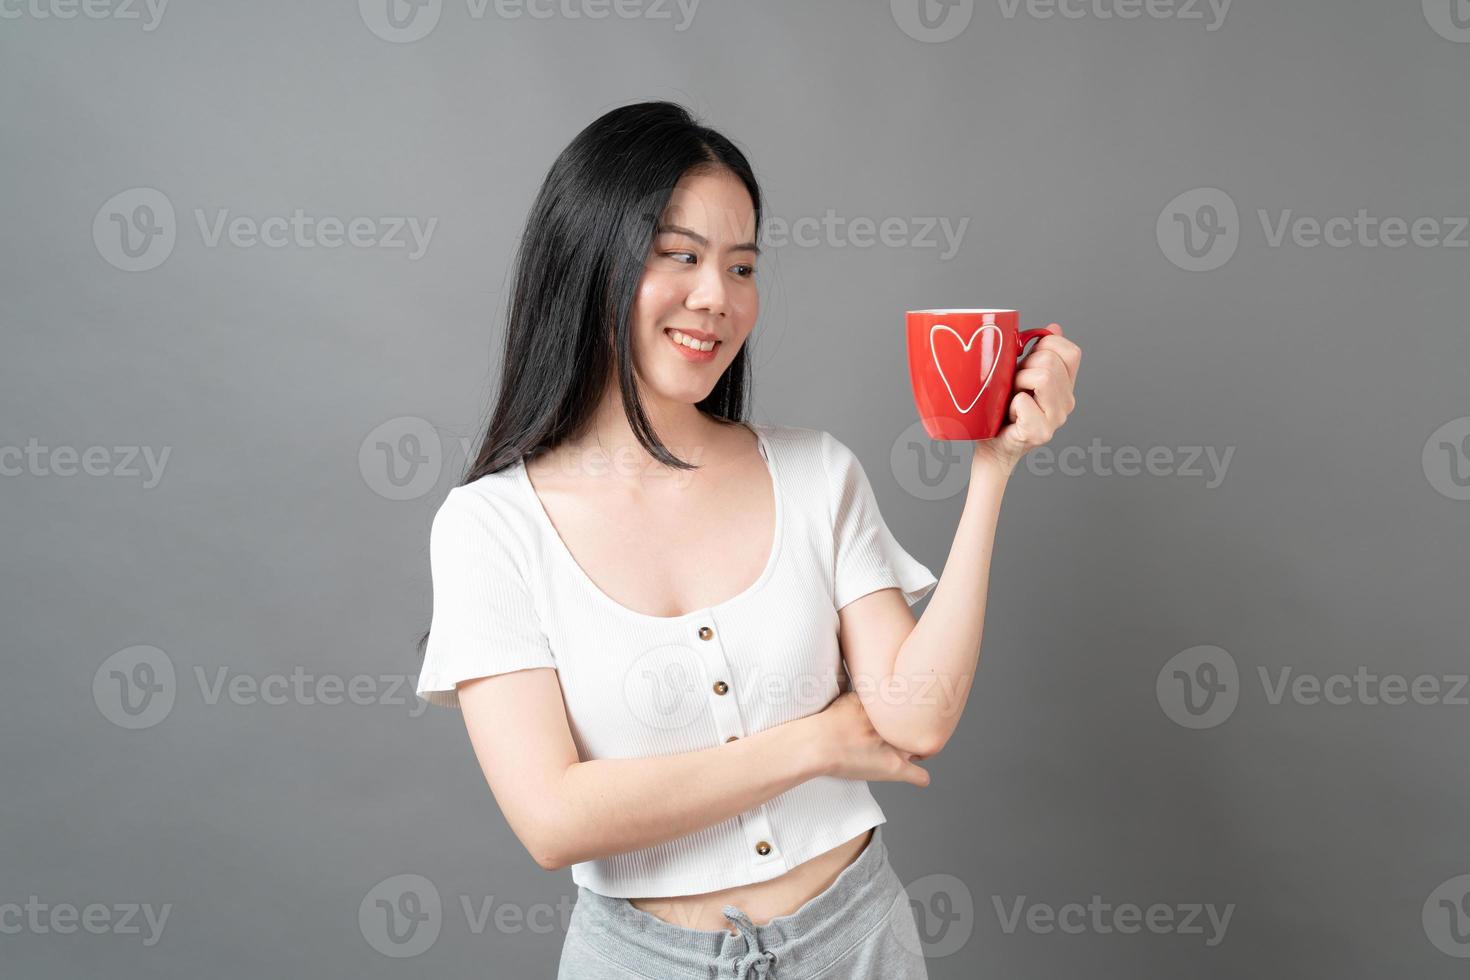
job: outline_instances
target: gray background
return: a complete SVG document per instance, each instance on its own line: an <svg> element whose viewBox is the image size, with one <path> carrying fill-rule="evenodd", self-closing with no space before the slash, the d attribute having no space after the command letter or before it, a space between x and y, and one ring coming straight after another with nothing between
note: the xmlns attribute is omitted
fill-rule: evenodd
<svg viewBox="0 0 1470 980"><path fill-rule="evenodd" d="M1013 478L1002 510L979 683L927 790L877 783L894 865L917 900L939 889L973 913L932 922L932 977L1453 977L1467 969L1445 907L1467 892L1467 706L1271 703L1257 671L1451 677L1466 670L1467 502L1435 431L1470 432L1465 248L1270 245L1257 213L1413 219L1470 215L1465 175L1470 44L1415 3L1237 1L1215 31L1204 18L1007 15L997 0L948 12L970 22L948 41L906 34L914 5L703 1L683 31L680 16L506 17L446 0L434 30L410 44L379 36L356 4L173 2L159 20L38 17L35 4L0 22L1 296L0 447L49 447L2 478L7 679L0 687L0 903L173 905L158 943L124 932L0 931L0 972L12 977L551 977L573 883L536 867L506 827L478 771L458 713L424 706L407 693L430 608L426 532L488 407L512 248L546 167L579 129L612 106L656 97L681 101L748 151L777 218L970 219L958 255L916 244L859 246L841 234L773 249L760 274L764 310L754 338L755 419L831 430L859 454L897 537L938 573L961 512L964 466L914 434L901 311L920 306L1015 306L1028 327L1056 321L1085 349L1076 413L1050 447L1235 448L1219 485L1178 471L1128 476L1092 462L1073 476L1028 462ZM193 215L438 218L421 259L398 247L209 247ZM1005 930L995 904L1089 902L1234 905L1223 943L1205 933ZM112 197L153 187L176 209L174 249L148 271L118 269L90 229ZM376 887L398 875L423 875L444 901L438 939L413 959L384 955L369 939ZM1180 268L1165 206L1198 187L1224 190L1239 209L1234 255L1210 272ZM1170 658L1204 644L1219 647L1239 669L1233 714L1202 729L1173 721ZM117 724L104 660L138 646L155 647L176 672L171 708L141 729ZM257 681L296 671L366 684L365 704L208 696L219 671ZM563 904L537 928L507 919L476 932L459 898L512 912ZM156 486L123 467L126 446L172 453ZM63 477L50 465L96 445L113 464Z"/></svg>

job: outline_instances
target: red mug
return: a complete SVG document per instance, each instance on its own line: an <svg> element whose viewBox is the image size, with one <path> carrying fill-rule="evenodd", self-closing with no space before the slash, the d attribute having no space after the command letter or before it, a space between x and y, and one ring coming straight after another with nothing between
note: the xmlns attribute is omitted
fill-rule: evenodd
<svg viewBox="0 0 1470 980"><path fill-rule="evenodd" d="M1018 332L1019 314L1016 310L986 309L933 309L906 312L908 364L914 399L926 432L932 439L957 441L993 439L1007 422L1017 364L1028 341L1056 332L1048 327Z"/></svg>

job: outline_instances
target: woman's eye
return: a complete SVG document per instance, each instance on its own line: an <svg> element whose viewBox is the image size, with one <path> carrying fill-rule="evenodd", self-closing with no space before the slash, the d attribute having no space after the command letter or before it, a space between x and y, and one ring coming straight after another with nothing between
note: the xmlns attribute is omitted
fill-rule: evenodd
<svg viewBox="0 0 1470 980"><path fill-rule="evenodd" d="M672 251L660 253L666 256L673 258L686 257L692 261L682 264L692 264L697 261L697 256L693 253L685 251ZM750 278L755 274L755 270L753 266L743 264L732 267L741 278Z"/></svg>

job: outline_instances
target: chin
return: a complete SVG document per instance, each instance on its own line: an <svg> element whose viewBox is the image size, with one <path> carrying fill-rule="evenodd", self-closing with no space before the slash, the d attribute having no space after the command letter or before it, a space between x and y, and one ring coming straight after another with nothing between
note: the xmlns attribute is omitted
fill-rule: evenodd
<svg viewBox="0 0 1470 980"><path fill-rule="evenodd" d="M650 393L658 398L673 402L697 403L707 397L713 389L715 381L719 376L712 374L707 377L695 377L693 371L681 372L676 370L663 370L649 380L646 386Z"/></svg>

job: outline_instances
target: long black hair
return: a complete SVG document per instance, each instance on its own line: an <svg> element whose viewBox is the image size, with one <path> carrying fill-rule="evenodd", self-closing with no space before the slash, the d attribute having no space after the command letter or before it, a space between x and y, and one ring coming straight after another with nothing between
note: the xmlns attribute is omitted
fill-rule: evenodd
<svg viewBox="0 0 1470 980"><path fill-rule="evenodd" d="M460 484L466 484L583 433L615 374L634 438L658 461L681 470L699 468L670 453L653 430L638 396L633 357L631 312L659 220L680 177L725 168L743 182L754 206L755 228L761 228L762 195L747 157L727 137L698 123L684 107L664 100L626 105L607 112L583 129L554 161L529 212L516 255L497 398L479 447ZM721 422L745 423L751 372L746 344L696 409Z"/></svg>

